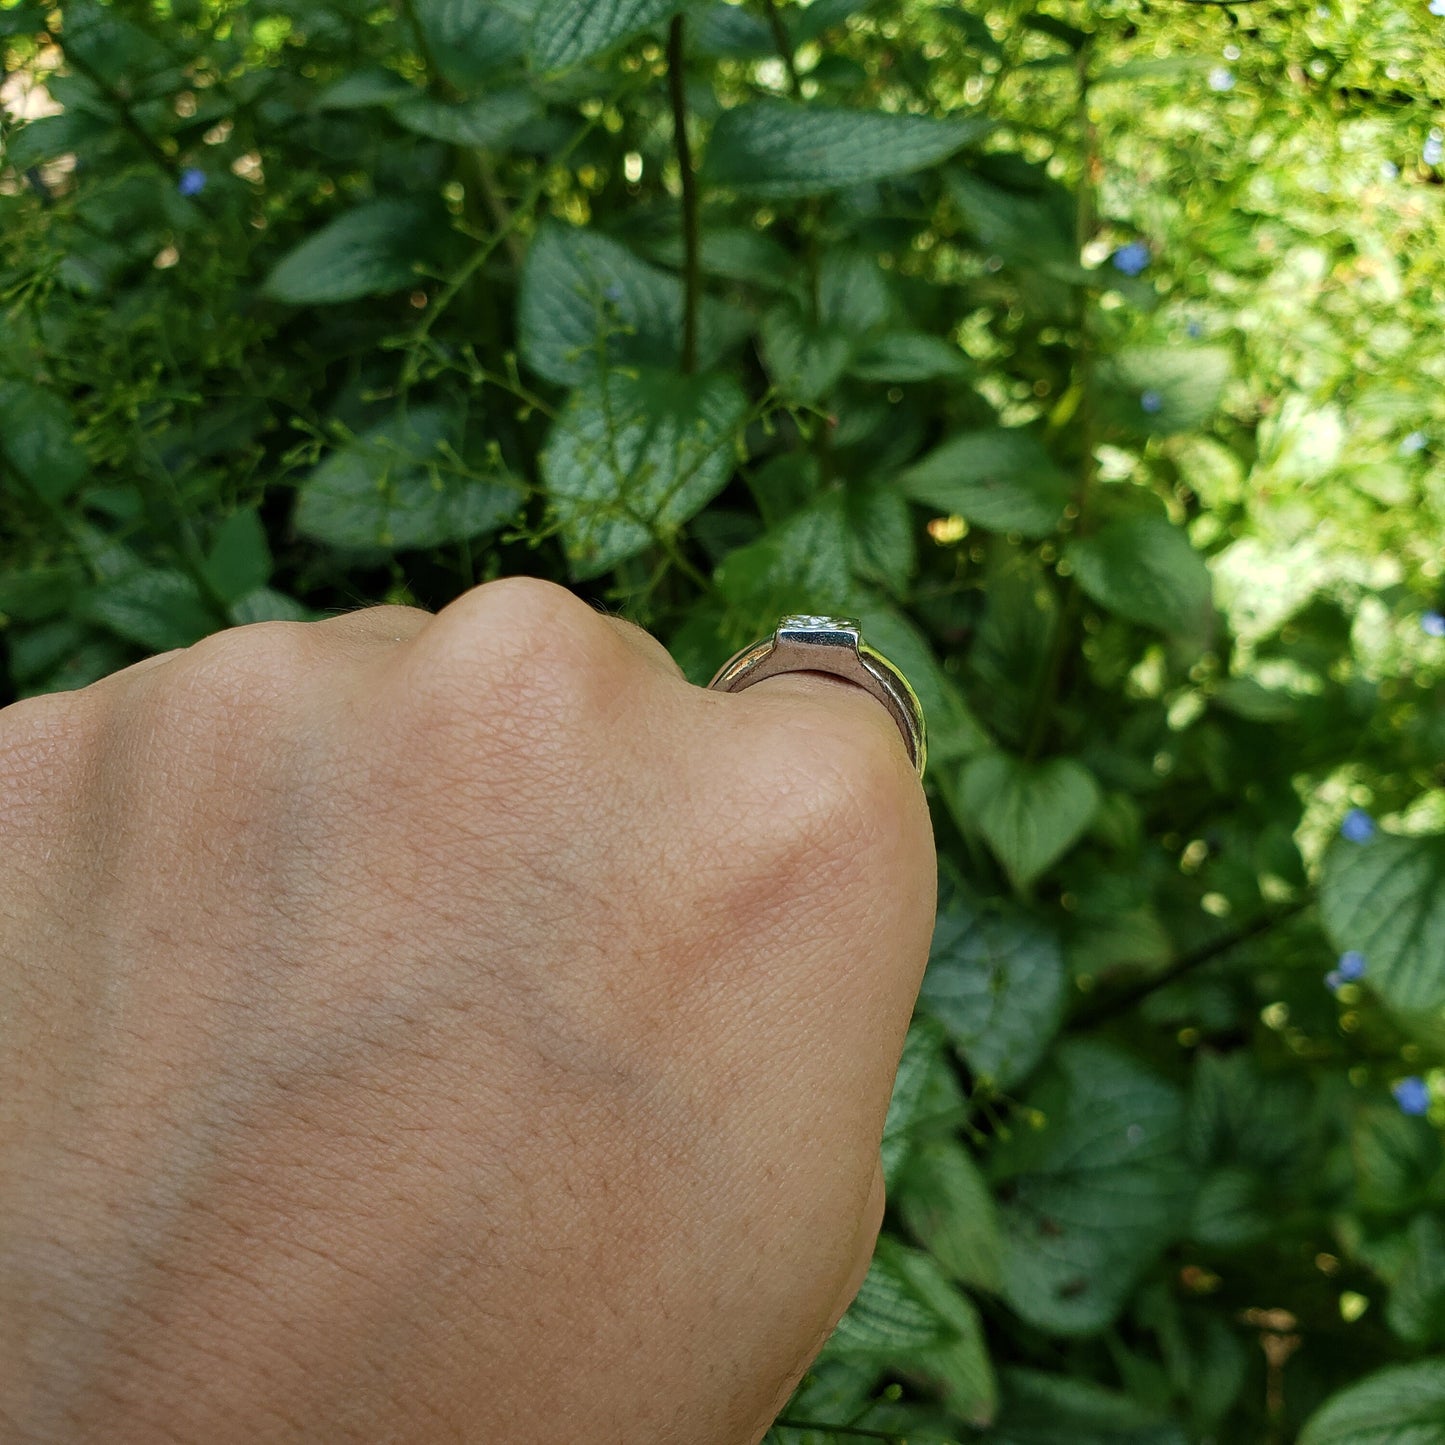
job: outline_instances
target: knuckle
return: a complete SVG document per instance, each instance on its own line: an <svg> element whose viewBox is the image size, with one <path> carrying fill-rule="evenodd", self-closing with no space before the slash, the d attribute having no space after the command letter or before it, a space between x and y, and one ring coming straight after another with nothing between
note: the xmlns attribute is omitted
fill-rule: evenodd
<svg viewBox="0 0 1445 1445"><path fill-rule="evenodd" d="M0 817L15 822L24 806L81 771L99 746L105 731L106 710L97 693L89 689L33 696L0 709L0 794L4 799Z"/></svg>
<svg viewBox="0 0 1445 1445"><path fill-rule="evenodd" d="M305 623L275 621L253 624L213 634L190 647L170 665L138 678L136 721L160 746L183 745L209 753L236 750L258 751L247 747L294 707L303 690L314 685L318 654Z"/></svg>
<svg viewBox="0 0 1445 1445"><path fill-rule="evenodd" d="M406 689L425 724L451 730L461 726L475 739L477 732L527 738L532 746L542 745L552 735L569 737L597 720L608 694L607 680L617 643L602 618L565 587L519 576L483 585L448 605L420 640L415 667L407 668Z"/></svg>
<svg viewBox="0 0 1445 1445"><path fill-rule="evenodd" d="M774 845L813 875L842 885L890 868L918 831L921 803L916 779L900 747L876 721L855 708L839 709L820 704L800 707L775 724L768 739L760 741L754 775L772 802L770 826Z"/></svg>

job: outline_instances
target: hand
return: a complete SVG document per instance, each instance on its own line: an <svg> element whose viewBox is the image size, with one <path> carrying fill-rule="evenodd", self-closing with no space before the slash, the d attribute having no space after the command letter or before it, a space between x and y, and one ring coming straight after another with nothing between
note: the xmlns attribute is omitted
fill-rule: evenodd
<svg viewBox="0 0 1445 1445"><path fill-rule="evenodd" d="M758 1440L859 1286L881 1220L880 1129L931 932L936 872L926 805L893 722L853 684L797 673L730 695L690 686L658 643L548 583L514 578L479 587L437 614L383 607L316 623L250 625L140 664L81 692L25 700L0 715L0 1437L25 1442L440 1442L725 1445Z"/></svg>

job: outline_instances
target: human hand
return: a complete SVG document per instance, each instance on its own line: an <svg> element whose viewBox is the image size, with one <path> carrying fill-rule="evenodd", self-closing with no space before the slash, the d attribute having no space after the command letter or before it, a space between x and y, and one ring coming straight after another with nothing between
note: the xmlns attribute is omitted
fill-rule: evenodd
<svg viewBox="0 0 1445 1445"><path fill-rule="evenodd" d="M896 729L882 706L850 683L794 673L731 695L690 686L657 642L547 583L513 578L471 591L437 615L383 607L311 624L270 623L231 630L73 693L25 700L0 715L0 1435L22 1442L440 1442L731 1445L760 1437L861 1283L883 1210L878 1150L886 1104L932 931L935 873L927 806Z"/></svg>

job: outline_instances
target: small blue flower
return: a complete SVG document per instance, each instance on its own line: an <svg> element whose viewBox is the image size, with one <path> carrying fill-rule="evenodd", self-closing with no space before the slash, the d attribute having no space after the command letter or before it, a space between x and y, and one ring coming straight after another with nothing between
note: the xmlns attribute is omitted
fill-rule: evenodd
<svg viewBox="0 0 1445 1445"><path fill-rule="evenodd" d="M1197 320L1192 320L1187 323L1186 330L1190 338L1194 339L1198 339L1204 335L1204 327L1202 323Z"/></svg>
<svg viewBox="0 0 1445 1445"><path fill-rule="evenodd" d="M1211 70L1208 77L1208 83L1211 89L1218 92L1230 91L1236 83L1234 75L1227 67L1219 66Z"/></svg>
<svg viewBox="0 0 1445 1445"><path fill-rule="evenodd" d="M1380 172L1382 178L1389 180L1397 179L1400 173L1398 165L1392 161L1387 160L1381 163ZM1438 0L1438 3L1445 4L1445 0Z"/></svg>
<svg viewBox="0 0 1445 1445"><path fill-rule="evenodd" d="M1346 982L1339 970L1332 970L1325 977L1325 985L1333 992L1337 992L1342 985Z"/></svg>
<svg viewBox="0 0 1445 1445"><path fill-rule="evenodd" d="M1445 638L1445 614L1435 610L1429 610L1422 615L1420 624L1422 629L1427 635L1437 638Z"/></svg>
<svg viewBox="0 0 1445 1445"><path fill-rule="evenodd" d="M1341 955L1338 961L1337 973L1344 982L1355 982L1364 976L1366 969L1366 960L1364 954L1357 950L1348 950Z"/></svg>
<svg viewBox="0 0 1445 1445"><path fill-rule="evenodd" d="M1139 404L1142 410L1149 414L1156 414L1161 411L1164 405L1164 398L1158 391L1150 389L1142 393Z"/></svg>
<svg viewBox="0 0 1445 1445"><path fill-rule="evenodd" d="M1419 429L1407 435L1399 444L1400 453L1406 455L1413 455L1418 453L1426 447L1428 439L1425 433Z"/></svg>
<svg viewBox="0 0 1445 1445"><path fill-rule="evenodd" d="M1341 825L1340 833L1349 842L1360 844L1368 842L1374 837L1377 831L1377 825L1368 812L1360 808L1352 808L1345 817Z"/></svg>
<svg viewBox="0 0 1445 1445"><path fill-rule="evenodd" d="M1421 1116L1428 1112L1431 1100L1429 1088L1420 1076L1411 1076L1401 1080L1393 1086L1392 1092L1402 1112L1412 1116Z"/></svg>
<svg viewBox="0 0 1445 1445"><path fill-rule="evenodd" d="M1445 136L1439 129L1432 129L1427 138L1422 151L1422 160L1425 165L1431 167L1439 166L1445 158Z"/></svg>
<svg viewBox="0 0 1445 1445"><path fill-rule="evenodd" d="M603 294L608 301L615 303L620 303L624 298L624 287L619 283L614 282L606 287Z"/></svg>
<svg viewBox="0 0 1445 1445"><path fill-rule="evenodd" d="M1116 249L1112 257L1112 263L1117 270L1131 277L1140 275L1150 263L1151 253L1149 246L1141 241L1134 241Z"/></svg>
<svg viewBox="0 0 1445 1445"><path fill-rule="evenodd" d="M206 188L208 177L204 171L196 167L186 167L181 171L177 183L177 191L184 197L193 197L201 193Z"/></svg>
<svg viewBox="0 0 1445 1445"><path fill-rule="evenodd" d="M1439 17L1445 17L1445 0L1432 0L1428 8L1430 14Z"/></svg>

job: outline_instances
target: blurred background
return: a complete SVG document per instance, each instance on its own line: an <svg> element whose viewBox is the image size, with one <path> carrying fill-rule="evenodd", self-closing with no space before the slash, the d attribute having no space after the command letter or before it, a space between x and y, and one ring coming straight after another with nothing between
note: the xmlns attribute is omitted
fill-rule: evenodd
<svg viewBox="0 0 1445 1445"><path fill-rule="evenodd" d="M999 0L251 0L0 0L0 701L74 687L227 626L398 601L435 609L478 581L520 572L552 578L657 632L697 682L788 610L853 613L924 698L942 881L935 946L883 1139L889 1218L865 1289L769 1437L777 1445L870 1439L1044 1445L1445 1442L1445 350L1445 0Z"/></svg>

